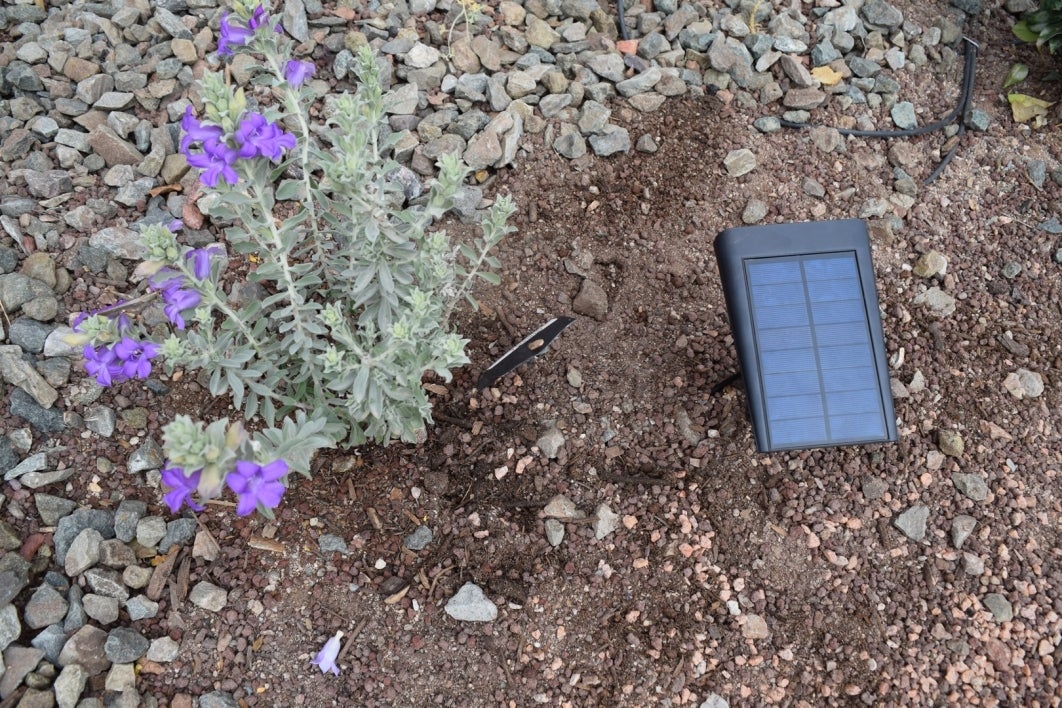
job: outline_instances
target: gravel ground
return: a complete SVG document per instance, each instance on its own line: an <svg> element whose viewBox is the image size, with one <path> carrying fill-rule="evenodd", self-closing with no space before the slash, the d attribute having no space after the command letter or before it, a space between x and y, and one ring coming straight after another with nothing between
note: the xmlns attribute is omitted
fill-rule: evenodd
<svg viewBox="0 0 1062 708"><path fill-rule="evenodd" d="M392 90L409 105L390 119L411 169L425 177L438 150L458 150L480 170L448 228L459 236L498 192L516 197L518 231L502 246L503 286L480 293L484 308L461 315L474 364L449 383L431 382L437 416L426 443L321 456L314 481L291 489L275 522L235 518L231 505L213 504L196 518L170 516L158 496L159 427L177 414L225 415L188 374L98 390L61 344L66 315L130 295L138 224L182 215L204 243L215 237L196 207L195 179L174 149L173 123L195 98L191 80L209 64L220 10L212 1L6 5L0 68L0 379L0 471L5 473L0 539L1 705L696 705L1058 705L1062 595L1058 369L1062 368L1060 133L1014 123L1000 87L1012 61L1032 67L1023 92L1054 100L1059 85L1039 82L1057 63L1009 40L1016 3L804 5L800 21L784 5L658 4L627 13L639 54L620 60L604 7L572 0L493 5L471 41L458 39L449 73L444 35L455 10L427 1L347 9L289 0L275 11L319 68L319 87L344 88L350 47L373 41L394 66ZM755 454L741 386L707 392L737 368L710 242L735 224L863 217L870 227L900 434L897 445ZM924 186L957 130L900 140L845 137L832 128L779 129L780 116L827 126L889 129L930 122L958 103L963 31L980 43L977 81L956 156L938 180ZM473 389L478 371L550 316L577 316L548 355L482 393ZM345 633L338 677L320 674L309 660L337 629ZM805 75L818 64L852 72L832 89ZM746 36L750 9L770 46Z"/></svg>

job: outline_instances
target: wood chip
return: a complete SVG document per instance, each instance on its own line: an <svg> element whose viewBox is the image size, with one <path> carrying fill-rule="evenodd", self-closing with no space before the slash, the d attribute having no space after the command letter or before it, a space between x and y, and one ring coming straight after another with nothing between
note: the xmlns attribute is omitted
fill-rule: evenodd
<svg viewBox="0 0 1062 708"><path fill-rule="evenodd" d="M183 602L188 595L190 574L191 557L186 554L181 562L177 575L176 593L179 602Z"/></svg>
<svg viewBox="0 0 1062 708"><path fill-rule="evenodd" d="M148 598L153 601L158 601L161 595L167 581L176 563L180 548L176 546L170 550L168 554L157 563L150 579L145 593Z"/></svg>
<svg viewBox="0 0 1062 708"><path fill-rule="evenodd" d="M284 553L286 549L282 543L258 536L252 536L248 543L251 548L276 553Z"/></svg>

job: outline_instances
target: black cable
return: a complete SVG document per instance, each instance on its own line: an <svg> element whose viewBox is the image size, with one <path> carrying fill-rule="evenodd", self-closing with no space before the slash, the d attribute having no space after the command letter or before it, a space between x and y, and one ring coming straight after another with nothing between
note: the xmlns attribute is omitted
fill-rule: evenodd
<svg viewBox="0 0 1062 708"><path fill-rule="evenodd" d="M844 136L890 138L912 137L937 131L950 125L956 118L964 115L971 99L974 84L978 43L964 35L963 39L966 44L963 77L959 101L955 108L942 118L929 124L912 129L894 130L877 130L837 129L840 134ZM943 171L957 150L957 143L923 184L931 183ZM780 122L783 127L801 129L816 127L811 124L795 122L782 119ZM965 124L960 120L958 136L965 132Z"/></svg>
<svg viewBox="0 0 1062 708"><path fill-rule="evenodd" d="M628 40L630 39L628 30L625 21L625 10L623 0L616 0L618 18L618 22L620 34L623 40Z"/></svg>

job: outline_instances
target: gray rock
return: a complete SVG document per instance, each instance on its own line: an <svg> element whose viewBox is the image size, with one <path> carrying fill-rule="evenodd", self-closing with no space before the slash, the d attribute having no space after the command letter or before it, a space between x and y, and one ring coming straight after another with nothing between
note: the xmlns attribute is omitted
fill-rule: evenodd
<svg viewBox="0 0 1062 708"><path fill-rule="evenodd" d="M958 491L972 500L980 502L985 500L989 492L989 488L980 475L972 473L956 473L952 475L952 480L954 485Z"/></svg>
<svg viewBox="0 0 1062 708"><path fill-rule="evenodd" d="M75 585L70 588L67 597L69 608L67 614L63 622L62 629L65 635L69 635L77 631L88 623L88 617L84 609L83 602L84 593L79 586ZM55 654L61 649L60 645Z"/></svg>
<svg viewBox="0 0 1062 708"><path fill-rule="evenodd" d="M150 644L149 640L133 629L128 627L118 627L110 631L105 642L104 649L107 658L114 663L132 663L144 656L148 651Z"/></svg>
<svg viewBox="0 0 1062 708"><path fill-rule="evenodd" d="M337 553L345 554L349 551L346 541L342 538L333 534L322 534L318 539L319 550L323 553Z"/></svg>
<svg viewBox="0 0 1062 708"><path fill-rule="evenodd" d="M977 555L967 552L963 552L963 570L968 574L974 576L979 576L984 574L985 570L984 560Z"/></svg>
<svg viewBox="0 0 1062 708"><path fill-rule="evenodd" d="M730 177L740 177L752 171L757 166L757 162L755 154L747 148L730 151L724 159L724 165Z"/></svg>
<svg viewBox="0 0 1062 708"><path fill-rule="evenodd" d="M649 91L660 81L662 74L658 67L653 66L646 71L624 80L616 84L616 91L622 96L626 98Z"/></svg>
<svg viewBox="0 0 1062 708"><path fill-rule="evenodd" d="M952 542L956 549L961 549L963 545L975 528L977 523L974 517L966 515L959 515L952 519L951 534Z"/></svg>
<svg viewBox="0 0 1062 708"><path fill-rule="evenodd" d="M585 139L578 132L574 131L562 135L553 141L552 146L556 152L569 159L576 159L585 155L587 151Z"/></svg>
<svg viewBox="0 0 1062 708"><path fill-rule="evenodd" d="M895 125L902 130L908 130L917 128L918 124L914 106L911 102L904 101L894 104L890 110L890 114Z"/></svg>
<svg viewBox="0 0 1062 708"><path fill-rule="evenodd" d="M563 494L559 494L552 497L543 510L543 514L548 518L554 518L562 520L574 520L583 518L583 516L578 510L573 501Z"/></svg>
<svg viewBox="0 0 1062 708"><path fill-rule="evenodd" d="M888 31L896 30L903 22L904 17L901 11L884 0L870 0L863 5L861 13L865 21L876 28Z"/></svg>
<svg viewBox="0 0 1062 708"><path fill-rule="evenodd" d="M650 134L643 134L638 140L634 148L639 152L652 154L658 151L659 147L655 139Z"/></svg>
<svg viewBox="0 0 1062 708"><path fill-rule="evenodd" d="M136 539L139 544L147 548L152 548L156 546L166 534L166 521L161 517L151 516L142 518L137 522L136 533Z"/></svg>
<svg viewBox="0 0 1062 708"><path fill-rule="evenodd" d="M562 543L565 533L565 528L562 522L554 518L549 518L544 521L545 534L549 544L553 547L557 547Z"/></svg>
<svg viewBox="0 0 1062 708"><path fill-rule="evenodd" d="M628 153L631 148L631 142L628 130L618 126L608 125L597 135L590 135L589 140L590 145L596 156L604 157L621 152Z"/></svg>
<svg viewBox="0 0 1062 708"><path fill-rule="evenodd" d="M0 649L7 649L9 645L19 637L22 631L22 627L18 615L16 608L10 604L6 604L0 610Z"/></svg>
<svg viewBox="0 0 1062 708"><path fill-rule="evenodd" d="M5 605L15 598L28 584L28 573L30 564L17 554L8 553L0 559L0 606Z"/></svg>
<svg viewBox="0 0 1062 708"><path fill-rule="evenodd" d="M138 595L131 598L124 604L131 620L136 621L155 617L158 613L159 607L159 603L153 601L142 595Z"/></svg>
<svg viewBox="0 0 1062 708"><path fill-rule="evenodd" d="M992 614L995 620L1000 623L1012 621L1013 617L1013 606L1004 595L997 593L990 593L985 595L982 601L985 606Z"/></svg>
<svg viewBox="0 0 1062 708"><path fill-rule="evenodd" d="M168 663L173 661L178 656L180 649L180 644L168 636L164 635L151 641L147 654L147 659L160 663Z"/></svg>
<svg viewBox="0 0 1062 708"><path fill-rule="evenodd" d="M54 682L54 691L58 708L75 708L85 688L89 675L83 667L77 664L71 664L64 667Z"/></svg>
<svg viewBox="0 0 1062 708"><path fill-rule="evenodd" d="M718 694L713 692L709 694L704 701L700 704L699 708L730 708L728 701Z"/></svg>
<svg viewBox="0 0 1062 708"><path fill-rule="evenodd" d="M587 67L596 74L602 78L612 82L617 83L624 80L626 68L620 55L616 53L605 53L592 56L587 62Z"/></svg>
<svg viewBox="0 0 1062 708"><path fill-rule="evenodd" d="M86 615L97 622L102 625L106 625L116 622L119 617L119 612L121 604L117 598L91 593L84 596L82 600L82 605Z"/></svg>
<svg viewBox="0 0 1062 708"><path fill-rule="evenodd" d="M50 295L52 292L48 285L21 273L6 273L0 276L0 303L9 314L18 310L23 304L39 297Z"/></svg>
<svg viewBox="0 0 1062 708"><path fill-rule="evenodd" d="M1011 395L1020 400L1027 398L1039 398L1043 393L1045 388L1042 376L1038 373L1020 367L1014 372L1008 375L1004 382L1004 386Z"/></svg>
<svg viewBox="0 0 1062 708"><path fill-rule="evenodd" d="M927 506L923 505L915 505L910 508L898 516L894 521L894 525L910 539L914 541L922 541L925 536L929 510Z"/></svg>
<svg viewBox="0 0 1062 708"><path fill-rule="evenodd" d="M39 452L27 458L8 470L4 476L4 480L7 481L18 478L28 473L40 471L47 468L47 453L43 452Z"/></svg>
<svg viewBox="0 0 1062 708"><path fill-rule="evenodd" d="M939 287L934 286L916 296L913 300L914 304L925 306L933 316L940 318L947 317L954 313L956 306L956 302L955 298L941 290Z"/></svg>
<svg viewBox="0 0 1062 708"><path fill-rule="evenodd" d="M612 511L608 504L602 503L597 508L595 512L596 520L593 525L596 540L601 540L615 531L619 523L619 515Z"/></svg>
<svg viewBox="0 0 1062 708"><path fill-rule="evenodd" d="M102 157L107 167L119 164L138 165L144 158L143 154L132 144L121 138L107 124L98 124L89 134L89 141L94 153Z"/></svg>
<svg viewBox="0 0 1062 708"><path fill-rule="evenodd" d="M201 581L192 588L189 596L189 600L198 607L217 613L226 606L228 598L228 592L217 586L207 581Z"/></svg>
<svg viewBox="0 0 1062 708"><path fill-rule="evenodd" d="M122 575L115 570L93 567L86 571L83 575L89 586L95 593L109 597L115 598L121 602L127 601L129 593L122 579Z"/></svg>
<svg viewBox="0 0 1062 708"><path fill-rule="evenodd" d="M28 393L38 404L45 408L50 408L58 398L58 393L37 371L32 365L23 358L23 348L22 344L15 346L0 346L0 378ZM16 336L15 327L25 320L21 319L15 321L12 325L9 339L27 344L27 327L21 324ZM35 337L30 344L36 344Z"/></svg>
<svg viewBox="0 0 1062 708"><path fill-rule="evenodd" d="M10 410L11 414L25 421L36 430L46 433L59 433L65 428L65 424L62 413L58 410L45 408L38 403L31 395L20 389L15 389L10 396Z"/></svg>
<svg viewBox="0 0 1062 708"><path fill-rule="evenodd" d="M861 487L862 495L869 501L873 501L882 497L888 489L888 483L876 477L868 477L863 480Z"/></svg>
<svg viewBox="0 0 1062 708"><path fill-rule="evenodd" d="M33 647L42 651L50 663L57 664L61 655L61 651L67 641L67 637L66 633L61 625L55 624L47 627L35 636L30 642Z"/></svg>
<svg viewBox="0 0 1062 708"><path fill-rule="evenodd" d="M3 653L3 664L5 668L0 679L0 697L5 699L15 691L29 672L34 670L44 656L44 652L37 648L29 648L11 644Z"/></svg>
<svg viewBox="0 0 1062 708"><path fill-rule="evenodd" d="M608 298L603 288L587 277L582 283L580 290L573 301L572 308L575 313L591 317L599 321L604 320L608 310Z"/></svg>
<svg viewBox="0 0 1062 708"><path fill-rule="evenodd" d="M969 108L964 115L964 121L966 126L970 129L975 131L984 132L990 128L991 124L991 119L988 113L980 109L974 108Z"/></svg>
<svg viewBox="0 0 1062 708"><path fill-rule="evenodd" d="M752 198L747 203L742 215L742 221L746 224L754 224L759 222L766 216L768 209L767 205L762 200Z"/></svg>
<svg viewBox="0 0 1062 708"><path fill-rule="evenodd" d="M139 233L130 229L122 227L108 227L94 233L89 240L91 246L98 248L115 257L133 260L141 260L145 258L147 253Z"/></svg>
<svg viewBox="0 0 1062 708"><path fill-rule="evenodd" d="M493 621L497 618L498 612L496 605L486 597L481 588L473 583L467 581L447 603L444 609L447 614L458 621L481 622L488 622Z"/></svg>
<svg viewBox="0 0 1062 708"><path fill-rule="evenodd" d="M127 543L137 538L137 523L147 514L147 504L138 500L123 500L119 505L114 516L114 528L116 539ZM161 539L161 535L156 541Z"/></svg>
<svg viewBox="0 0 1062 708"><path fill-rule="evenodd" d="M284 5L282 26L285 31L300 42L306 42L309 38L309 32L306 9L303 0L285 0Z"/></svg>
<svg viewBox="0 0 1062 708"><path fill-rule="evenodd" d="M946 455L951 457L960 458L963 456L965 444L961 434L957 431L949 429L942 429L938 431L938 444L941 452Z"/></svg>
<svg viewBox="0 0 1062 708"><path fill-rule="evenodd" d="M66 171L58 170L49 170L44 172L29 171L25 175L28 191L35 197L46 199L52 198L73 190L73 185L70 175Z"/></svg>
<svg viewBox="0 0 1062 708"><path fill-rule="evenodd" d="M196 529L196 523L194 518L179 518L167 523L165 534L158 544L158 549L160 553L167 553L172 546L185 544L193 539Z"/></svg>
<svg viewBox="0 0 1062 708"><path fill-rule="evenodd" d="M89 509L79 509L61 519L58 524L53 538L55 546L55 557L59 563L65 565L67 551L74 540L82 531L88 528L93 528L105 539L114 537L113 520L113 513L107 510Z"/></svg>
<svg viewBox="0 0 1062 708"><path fill-rule="evenodd" d="M37 354L42 353L45 341L54 328L52 325L25 317L21 317L11 322L8 334L9 341L26 352Z"/></svg>
<svg viewBox="0 0 1062 708"><path fill-rule="evenodd" d="M44 584L35 591L25 606L23 613L23 619L31 629L39 629L60 622L65 617L68 607L68 603L59 592L49 585Z"/></svg>
<svg viewBox="0 0 1062 708"><path fill-rule="evenodd" d="M221 691L214 691L199 696L199 708L239 708L239 704L231 694Z"/></svg>
<svg viewBox="0 0 1062 708"><path fill-rule="evenodd" d="M70 500L60 497L45 493L36 493L34 496L34 502L43 525L48 526L55 526L61 518L72 512L76 507L76 503Z"/></svg>
<svg viewBox="0 0 1062 708"><path fill-rule="evenodd" d="M100 629L91 625L86 625L79 630L66 641L58 658L58 664L65 666L73 664L79 664L88 671L91 676L102 673L110 667L111 661L105 654L104 647L108 637L107 633Z"/></svg>
<svg viewBox="0 0 1062 708"><path fill-rule="evenodd" d="M156 7L154 18L160 26L170 37L178 39L192 39L192 33L184 24L175 13L163 7Z"/></svg>
<svg viewBox="0 0 1062 708"><path fill-rule="evenodd" d="M417 527L414 531L405 537L403 541L405 547L413 551L421 551L431 543L433 539L433 532L428 526L422 525Z"/></svg>
<svg viewBox="0 0 1062 708"><path fill-rule="evenodd" d="M161 469L165 462L165 454L159 444L149 437L140 447L129 456L127 464L128 471L133 474L150 470Z"/></svg>
<svg viewBox="0 0 1062 708"><path fill-rule="evenodd" d="M86 528L77 535L69 547L64 562L64 567L67 575L74 578L93 566L99 561L100 553L100 545L104 538L95 528Z"/></svg>
<svg viewBox="0 0 1062 708"><path fill-rule="evenodd" d="M99 563L105 566L118 569L122 569L128 566L136 563L135 551L123 542L117 539L109 539L102 541L99 545Z"/></svg>
<svg viewBox="0 0 1062 708"><path fill-rule="evenodd" d="M116 415L114 409L104 405L97 405L86 409L84 415L85 427L90 431L107 438L111 437L115 431L116 421Z"/></svg>
<svg viewBox="0 0 1062 708"><path fill-rule="evenodd" d="M563 434L555 427L551 426L536 440L536 445L542 453L548 459L555 459L565 444L565 439Z"/></svg>

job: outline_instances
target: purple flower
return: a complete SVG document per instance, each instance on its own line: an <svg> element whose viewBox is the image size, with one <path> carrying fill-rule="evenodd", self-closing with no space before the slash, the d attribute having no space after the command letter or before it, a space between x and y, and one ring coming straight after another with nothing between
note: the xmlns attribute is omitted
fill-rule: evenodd
<svg viewBox="0 0 1062 708"><path fill-rule="evenodd" d="M257 29L260 27L267 26L270 22L270 18L262 4L259 4L253 11L251 17L248 22L250 29ZM272 28L277 33L282 33L281 23L277 22Z"/></svg>
<svg viewBox="0 0 1062 708"><path fill-rule="evenodd" d="M254 27L244 27L230 23L228 19L229 15L226 11L222 16L220 24L220 36L217 50L219 55L233 55L231 46L240 46L244 45L254 37Z"/></svg>
<svg viewBox="0 0 1062 708"><path fill-rule="evenodd" d="M339 654L343 632L339 630L335 635L328 640L311 662L319 667L322 673L330 671L335 675L339 675L340 671L335 662Z"/></svg>
<svg viewBox="0 0 1062 708"><path fill-rule="evenodd" d="M198 305L201 300L199 293L193 290L181 288L185 283L184 278L171 270L165 269L160 271L149 282L149 287L161 293L164 304L163 311L171 323L181 330L185 329L186 323L181 314L182 312ZM169 278L163 281L158 280L159 276Z"/></svg>
<svg viewBox="0 0 1062 708"><path fill-rule="evenodd" d="M163 310L168 319L180 330L185 330L186 323L181 314L184 311L198 305L201 299L198 293L191 290L173 288L162 291L165 304Z"/></svg>
<svg viewBox="0 0 1062 708"><path fill-rule="evenodd" d="M116 361L117 357L115 351L108 347L94 348L90 345L86 344L83 349L84 366L88 374L95 377L100 386L109 386L125 379L122 365Z"/></svg>
<svg viewBox="0 0 1062 708"><path fill-rule="evenodd" d="M172 232L175 233L183 228L183 221L179 219L173 219L167 225L167 229Z"/></svg>
<svg viewBox="0 0 1062 708"><path fill-rule="evenodd" d="M194 276L199 280L205 280L210 276L211 266L210 260L211 254L215 252L217 248L211 247L206 248L194 249L186 254L186 259L192 261L192 268Z"/></svg>
<svg viewBox="0 0 1062 708"><path fill-rule="evenodd" d="M275 161L280 161L284 149L290 149L295 147L297 141L293 135L286 133L275 124L267 121L265 117L258 113L248 113L241 121L233 136L239 147L236 152L239 158L249 159L259 155Z"/></svg>
<svg viewBox="0 0 1062 708"><path fill-rule="evenodd" d="M197 470L188 476L181 467L171 467L161 471L162 483L172 490L163 496L164 501L173 513L177 513L184 502L195 511L202 511L205 507L193 501L191 495L198 486L201 475L202 469Z"/></svg>
<svg viewBox="0 0 1062 708"><path fill-rule="evenodd" d="M203 183L210 187L216 187L219 178L223 179L228 185L235 185L238 181L238 175L233 166L238 156L236 151L221 142L208 140L203 143L203 153L186 153L187 162L190 166L205 170L200 178Z"/></svg>
<svg viewBox="0 0 1062 708"><path fill-rule="evenodd" d="M212 125L205 125L194 117L191 106L187 106L180 125L185 133L180 142L180 150L187 155L192 142L201 142L212 141L216 143L220 141L224 133L220 126ZM171 223L169 227L171 231L175 231Z"/></svg>
<svg viewBox="0 0 1062 708"><path fill-rule="evenodd" d="M239 516L249 515L260 504L267 508L274 508L279 505L286 488L280 480L288 474L288 467L285 461L277 460L264 466L248 461L237 461L235 468L226 478L226 482L232 491L238 495L237 512Z"/></svg>
<svg viewBox="0 0 1062 708"><path fill-rule="evenodd" d="M290 60L285 67L285 77L288 82L293 88L297 88L303 84L309 77L315 74L316 68L314 64L308 61Z"/></svg>
<svg viewBox="0 0 1062 708"><path fill-rule="evenodd" d="M151 342L139 342L128 337L123 337L113 348L113 355L122 362L121 371L124 377L145 379L151 374L151 359L158 354L159 346Z"/></svg>

